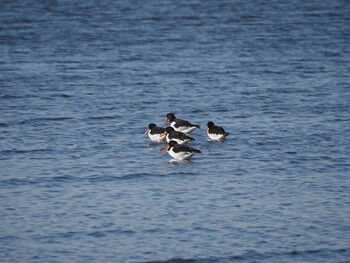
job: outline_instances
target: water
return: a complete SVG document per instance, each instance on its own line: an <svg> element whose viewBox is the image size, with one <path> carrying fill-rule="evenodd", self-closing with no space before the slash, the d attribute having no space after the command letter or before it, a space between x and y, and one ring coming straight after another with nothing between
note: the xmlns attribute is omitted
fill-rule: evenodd
<svg viewBox="0 0 350 263"><path fill-rule="evenodd" d="M350 15L349 1L188 1L88 1L2 1L0 7L0 164L0 262L326 262L349 262L350 258L350 88ZM193 134L197 140L190 145L203 151L189 163L172 163L169 155L159 151L163 145L151 144L143 133L151 121L161 125L168 111L203 126ZM202 134L209 119L222 126L231 134L224 143L210 143Z"/></svg>

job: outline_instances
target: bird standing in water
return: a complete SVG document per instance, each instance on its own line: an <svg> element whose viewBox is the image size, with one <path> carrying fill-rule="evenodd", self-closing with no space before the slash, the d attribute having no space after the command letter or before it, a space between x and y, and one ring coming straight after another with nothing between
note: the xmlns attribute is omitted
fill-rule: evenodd
<svg viewBox="0 0 350 263"><path fill-rule="evenodd" d="M170 155L175 159L181 161L189 160L191 157L197 153L201 153L201 151L194 148L183 145L178 144L176 141L170 141L169 144L162 148L161 151L163 151L167 150L169 154Z"/></svg>
<svg viewBox="0 0 350 263"><path fill-rule="evenodd" d="M173 113L167 113L166 118L163 124L165 126L168 121L170 122L170 126L174 128L176 131L180 131L187 134L190 133L197 128L201 127L198 125L193 124L188 121L180 119L177 119Z"/></svg>
<svg viewBox="0 0 350 263"><path fill-rule="evenodd" d="M173 127L168 127L164 130L166 131L160 136L165 136L166 134L166 140L168 143L172 140L177 142L177 143L181 145L185 144L191 140L195 140L195 139L189 136L184 133L179 131L175 131Z"/></svg>
<svg viewBox="0 0 350 263"><path fill-rule="evenodd" d="M164 141L165 137L161 137L161 135L165 132L165 128L161 127L157 127L156 124L152 123L151 122L148 126L148 128L145 132L144 135L148 134L149 137L151 141L156 142L160 142Z"/></svg>
<svg viewBox="0 0 350 263"><path fill-rule="evenodd" d="M211 121L210 120L207 124L207 128L205 129L204 134L208 133L208 136L211 140L216 141L221 141L225 139L229 134L223 128L219 126L217 126Z"/></svg>

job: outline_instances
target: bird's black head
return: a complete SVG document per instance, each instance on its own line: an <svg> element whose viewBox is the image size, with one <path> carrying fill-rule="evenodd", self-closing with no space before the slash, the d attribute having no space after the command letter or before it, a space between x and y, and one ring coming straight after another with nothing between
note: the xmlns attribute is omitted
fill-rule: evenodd
<svg viewBox="0 0 350 263"><path fill-rule="evenodd" d="M156 124L152 123L151 122L148 126L149 129L155 128L156 126Z"/></svg>
<svg viewBox="0 0 350 263"><path fill-rule="evenodd" d="M166 128L166 132L169 133L175 130L174 129L174 128L169 126L169 127Z"/></svg>
<svg viewBox="0 0 350 263"><path fill-rule="evenodd" d="M214 123L210 121L207 123L207 127L210 128L215 125L214 124Z"/></svg>
<svg viewBox="0 0 350 263"><path fill-rule="evenodd" d="M171 147L175 146L177 143L177 142L172 140L170 141L169 141L168 145Z"/></svg>
<svg viewBox="0 0 350 263"><path fill-rule="evenodd" d="M175 115L172 113L167 113L166 117L170 120L171 123L175 118Z"/></svg>

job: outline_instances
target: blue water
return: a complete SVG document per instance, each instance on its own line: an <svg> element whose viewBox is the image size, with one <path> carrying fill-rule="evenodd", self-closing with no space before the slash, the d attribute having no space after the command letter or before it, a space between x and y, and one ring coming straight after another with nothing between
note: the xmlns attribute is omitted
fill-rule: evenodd
<svg viewBox="0 0 350 263"><path fill-rule="evenodd" d="M282 0L266 1L206 1L194 0L172 1L33 1L7 1L0 3L0 262L180 262L184 263L269 262L350 262L350 2L345 0L325 1ZM151 121L161 126L167 112L173 112L179 117L202 126L192 135L197 139L191 146L203 151L189 163L174 163L168 154L159 151L163 145L152 144L143 133ZM224 128L231 134L223 143L208 142L203 132L209 119Z"/></svg>

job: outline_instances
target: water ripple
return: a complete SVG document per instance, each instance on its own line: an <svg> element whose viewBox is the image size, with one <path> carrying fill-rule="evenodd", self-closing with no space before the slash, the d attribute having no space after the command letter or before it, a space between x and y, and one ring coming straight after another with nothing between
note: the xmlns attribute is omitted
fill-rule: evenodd
<svg viewBox="0 0 350 263"><path fill-rule="evenodd" d="M175 258L167 260L153 261L142 261L142 263L211 263L218 262L216 263L237 262L250 262L254 261L265 262L269 262L277 260L282 260L286 257L290 257L299 262L309 262L310 258L318 259L318 262L327 262L334 259L332 255L337 254L337 260L345 262L350 255L350 248L342 248L340 249L327 249L305 250L298 250L282 253L259 253L254 251L250 251L241 255L226 257L220 258L222 257L199 258L189 259Z"/></svg>

